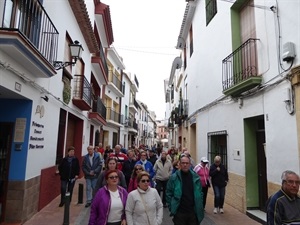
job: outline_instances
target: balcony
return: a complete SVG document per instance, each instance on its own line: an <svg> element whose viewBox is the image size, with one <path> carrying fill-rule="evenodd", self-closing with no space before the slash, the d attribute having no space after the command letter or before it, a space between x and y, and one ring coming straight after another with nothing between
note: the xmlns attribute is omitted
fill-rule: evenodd
<svg viewBox="0 0 300 225"><path fill-rule="evenodd" d="M188 100L181 100L183 99L179 100L178 109L178 117L181 119L186 119L188 115Z"/></svg>
<svg viewBox="0 0 300 225"><path fill-rule="evenodd" d="M128 132L136 134L138 129L138 126L136 122L135 123L135 119L131 118L126 118L128 119L123 119L123 120L122 124L126 127L128 128ZM121 117L124 118L126 117Z"/></svg>
<svg viewBox="0 0 300 225"><path fill-rule="evenodd" d="M101 38L100 38L102 42L104 47L109 47L113 42L113 32L111 19L109 6L105 4L98 1L98 3L96 3L95 10L95 22Z"/></svg>
<svg viewBox="0 0 300 225"><path fill-rule="evenodd" d="M142 137L147 138L148 133L145 129L143 132L142 130Z"/></svg>
<svg viewBox="0 0 300 225"><path fill-rule="evenodd" d="M91 109L92 95L92 89L90 84L84 75L75 75L74 78L74 86L73 97L72 101L75 106L84 111L87 111Z"/></svg>
<svg viewBox="0 0 300 225"><path fill-rule="evenodd" d="M138 104L136 100L137 99L132 99L134 100L130 102L129 107L130 111L135 114L136 113L138 112L139 105Z"/></svg>
<svg viewBox="0 0 300 225"><path fill-rule="evenodd" d="M133 79L131 87L134 92L138 92L139 84L138 80L135 74L134 77L134 81Z"/></svg>
<svg viewBox="0 0 300 225"><path fill-rule="evenodd" d="M137 131L138 129L138 122L137 124L134 120L133 123L133 129Z"/></svg>
<svg viewBox="0 0 300 225"><path fill-rule="evenodd" d="M101 84L106 85L108 84L108 68L105 55L101 43L100 44L100 49L99 55L93 56L91 60L92 64L92 66L96 74L95 75L99 80Z"/></svg>
<svg viewBox="0 0 300 225"><path fill-rule="evenodd" d="M107 122L118 126L121 127L122 125L121 123L122 115L117 112L113 109L109 107L107 107L106 116L106 118Z"/></svg>
<svg viewBox="0 0 300 225"><path fill-rule="evenodd" d="M56 61L58 44L58 32L47 13L39 1L33 0L29 0L25 1L19 1L18 5L15 1L2 1L2 7L0 7L0 51L4 52L19 64L24 67L37 78L49 78L56 74L56 72L52 64Z"/></svg>
<svg viewBox="0 0 300 225"><path fill-rule="evenodd" d="M124 97L123 90L123 86L121 80L116 76L118 75L114 74L112 70L109 70L108 85L109 88L114 91L115 94L119 97Z"/></svg>
<svg viewBox="0 0 300 225"><path fill-rule="evenodd" d="M89 119L93 120L96 123L100 125L106 125L106 116L107 110L100 97L98 96L96 100L93 100L92 109L91 113L90 111L89 114Z"/></svg>
<svg viewBox="0 0 300 225"><path fill-rule="evenodd" d="M249 90L261 84L262 78L261 76L258 76L257 59L257 54L256 50L257 48L256 44L258 39L249 39L244 43L237 49L222 61L223 67L223 72L222 70L223 78L223 93L226 95L237 96L244 92Z"/></svg>

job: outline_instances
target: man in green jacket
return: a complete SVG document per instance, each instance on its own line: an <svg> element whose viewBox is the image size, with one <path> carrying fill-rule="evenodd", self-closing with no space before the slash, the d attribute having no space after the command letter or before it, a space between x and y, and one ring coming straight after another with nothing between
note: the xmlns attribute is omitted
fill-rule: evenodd
<svg viewBox="0 0 300 225"><path fill-rule="evenodd" d="M204 211L202 203L202 196L201 185L199 175L194 172L195 171L190 170L191 162L188 156L183 155L180 159L180 170L177 170L170 178L167 185L166 195L168 207L170 212L173 219L174 225L199 225L204 217Z"/></svg>

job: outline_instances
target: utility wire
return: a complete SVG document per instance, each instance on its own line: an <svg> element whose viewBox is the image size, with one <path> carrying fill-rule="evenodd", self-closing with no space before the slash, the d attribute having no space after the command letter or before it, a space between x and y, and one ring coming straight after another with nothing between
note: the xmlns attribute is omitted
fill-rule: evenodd
<svg viewBox="0 0 300 225"><path fill-rule="evenodd" d="M135 52L148 54L163 55L172 55L174 56L179 54L173 53L169 53L155 52L149 51L139 50L127 48L121 47L116 47L114 48L124 50L126 51Z"/></svg>

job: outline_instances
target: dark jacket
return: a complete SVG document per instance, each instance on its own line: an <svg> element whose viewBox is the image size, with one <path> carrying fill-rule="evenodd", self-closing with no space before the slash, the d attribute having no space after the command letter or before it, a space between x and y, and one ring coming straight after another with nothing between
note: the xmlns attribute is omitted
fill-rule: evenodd
<svg viewBox="0 0 300 225"><path fill-rule="evenodd" d="M61 180L68 180L73 179L76 177L74 176L79 176L80 171L80 167L79 160L74 156L75 157L70 157L72 158L71 162L68 161L69 157L68 156L64 158L63 159L58 168Z"/></svg>
<svg viewBox="0 0 300 225"><path fill-rule="evenodd" d="M84 172L84 177L87 179L93 179L98 178L99 175L102 169L102 161L99 155L94 153L93 156L93 164L91 165L89 158L89 154L85 155L83 159L82 166L83 174ZM90 175L91 170L92 171L94 171L94 175Z"/></svg>
<svg viewBox="0 0 300 225"><path fill-rule="evenodd" d="M128 184L132 174L132 172L136 163L136 160L132 160L128 159L126 160L125 160L122 167L122 171L125 176L125 177L127 184Z"/></svg>
<svg viewBox="0 0 300 225"><path fill-rule="evenodd" d="M218 165L212 164L210 167L209 175L211 176L211 181L213 186L224 187L227 185L228 179L228 174L227 170L223 164ZM220 167L220 171L217 170L217 167Z"/></svg>
<svg viewBox="0 0 300 225"><path fill-rule="evenodd" d="M282 189L269 198L269 202L267 206L267 224L270 225L294 224L300 224L300 198L298 195L295 199L291 199Z"/></svg>

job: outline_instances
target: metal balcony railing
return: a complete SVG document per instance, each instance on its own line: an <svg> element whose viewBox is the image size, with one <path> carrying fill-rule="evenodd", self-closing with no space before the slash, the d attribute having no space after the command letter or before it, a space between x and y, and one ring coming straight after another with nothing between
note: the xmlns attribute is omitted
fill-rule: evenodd
<svg viewBox="0 0 300 225"><path fill-rule="evenodd" d="M17 31L32 44L33 47L37 49L46 60L52 64L56 59L57 55L58 41L58 37L59 33L45 10L38 0L24 0L22 1L4 1L4 8L0 7L0 15L4 15L3 16L2 24L0 24L0 30Z"/></svg>
<svg viewBox="0 0 300 225"><path fill-rule="evenodd" d="M118 123L121 123L121 115L113 109L109 107L107 108L107 112L106 116L107 115L106 119L109 120L111 120Z"/></svg>
<svg viewBox="0 0 300 225"><path fill-rule="evenodd" d="M100 58L103 65L103 67L105 71L105 76L108 76L108 68L105 54L103 50L103 48L101 42L99 43L100 47Z"/></svg>
<svg viewBox="0 0 300 225"><path fill-rule="evenodd" d="M233 86L238 84L247 79L251 77L257 76L257 51L256 44L258 39L254 39L250 38L232 53L228 56L222 61L223 66L222 70L223 78L223 90L229 89Z"/></svg>
<svg viewBox="0 0 300 225"><path fill-rule="evenodd" d="M138 130L138 125L134 120L133 122L133 128L136 130Z"/></svg>
<svg viewBox="0 0 300 225"><path fill-rule="evenodd" d="M78 99L80 99L84 101L89 105L91 105L92 97L92 89L90 84L84 75L75 75L74 78L74 89L73 98Z"/></svg>
<svg viewBox="0 0 300 225"><path fill-rule="evenodd" d="M92 112L96 112L104 118L106 119L106 116L107 110L100 97L98 96L96 100L93 100L93 103Z"/></svg>
<svg viewBox="0 0 300 225"><path fill-rule="evenodd" d="M119 90L120 91L122 92L123 91L122 88L122 83L118 77L114 74L112 70L109 70L109 79L108 77L109 82L112 82Z"/></svg>
<svg viewBox="0 0 300 225"><path fill-rule="evenodd" d="M139 87L139 83L137 78L138 77L134 76L134 80L137 86L138 87Z"/></svg>
<svg viewBox="0 0 300 225"><path fill-rule="evenodd" d="M147 132L148 131L144 130L142 135L144 136L142 137L147 137Z"/></svg>
<svg viewBox="0 0 300 225"><path fill-rule="evenodd" d="M135 98L133 102L133 103L137 110L138 108L139 110L139 105L137 101L136 100Z"/></svg>

